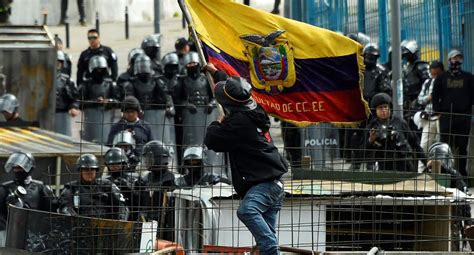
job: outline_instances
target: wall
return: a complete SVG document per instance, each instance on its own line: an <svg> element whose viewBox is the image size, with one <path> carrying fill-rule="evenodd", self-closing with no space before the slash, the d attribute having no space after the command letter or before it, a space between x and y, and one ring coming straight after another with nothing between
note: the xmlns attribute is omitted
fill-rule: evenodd
<svg viewBox="0 0 474 255"><path fill-rule="evenodd" d="M101 22L123 22L125 7L128 5L130 22L133 23L148 22L153 21L154 0L85 0L85 9L87 22L94 25L95 19L95 12L98 11ZM11 22L16 25L34 24L35 20L41 24L43 21L43 13L48 13L47 25L58 25L60 18L60 4L61 0L13 0ZM175 12L181 13L176 0L160 0L161 19L172 17ZM78 23L79 17L76 0L69 0L68 15L72 24Z"/></svg>

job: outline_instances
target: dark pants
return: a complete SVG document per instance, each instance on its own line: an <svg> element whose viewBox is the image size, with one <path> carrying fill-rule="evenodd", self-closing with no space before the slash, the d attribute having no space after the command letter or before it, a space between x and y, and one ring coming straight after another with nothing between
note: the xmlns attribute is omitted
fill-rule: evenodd
<svg viewBox="0 0 474 255"><path fill-rule="evenodd" d="M84 0L77 0L78 9L80 17L80 22L84 22L85 20L85 4ZM61 21L65 21L66 17L67 19L68 0L61 0Z"/></svg>
<svg viewBox="0 0 474 255"><path fill-rule="evenodd" d="M469 136L471 124L471 119L470 115L468 116L442 115L439 120L440 132L441 136L440 137L441 142L447 143L450 146L453 153L456 153L455 158L455 163L456 167L463 176L467 178L467 171L466 167L467 163L467 149L469 140Z"/></svg>
<svg viewBox="0 0 474 255"><path fill-rule="evenodd" d="M250 0L244 0L243 2L244 4L249 6L250 4Z"/></svg>

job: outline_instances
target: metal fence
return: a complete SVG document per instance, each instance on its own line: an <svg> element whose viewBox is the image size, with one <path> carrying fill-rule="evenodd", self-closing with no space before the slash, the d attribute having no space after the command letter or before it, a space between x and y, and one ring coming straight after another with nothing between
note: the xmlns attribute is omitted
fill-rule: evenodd
<svg viewBox="0 0 474 255"><path fill-rule="evenodd" d="M474 18L474 2L467 0L401 0L401 39L415 39L421 47L421 59L428 61L438 59L446 63L449 50L453 48L461 49L465 55L464 69L473 72L474 67L472 59L474 55L474 46L471 42L474 38L474 32L469 24L473 24ZM387 62L390 45L390 8L388 0L296 0L288 2L287 16L291 18L335 31L346 33L363 32L370 36L373 41L378 43L381 51L381 62Z"/></svg>

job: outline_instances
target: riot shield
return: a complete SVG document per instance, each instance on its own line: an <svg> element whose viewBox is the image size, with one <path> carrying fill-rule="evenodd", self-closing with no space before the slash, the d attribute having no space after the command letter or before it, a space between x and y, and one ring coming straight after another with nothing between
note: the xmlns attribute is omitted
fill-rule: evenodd
<svg viewBox="0 0 474 255"><path fill-rule="evenodd" d="M82 131L82 139L104 145L106 144L109 132L113 123L114 111L110 109L105 109L101 107L96 107L92 108L85 108L83 112L84 116Z"/></svg>
<svg viewBox="0 0 474 255"><path fill-rule="evenodd" d="M183 146L199 145L203 144L205 134L207 127L211 122L216 120L218 116L218 112L215 108L209 115L207 112L207 107L203 106L197 106L197 113L192 113L188 110L184 109L182 113L183 123L183 140L182 142Z"/></svg>
<svg viewBox="0 0 474 255"><path fill-rule="evenodd" d="M331 169L333 161L339 158L339 148L340 142L338 130L334 125L327 123L322 123L318 125L313 125L303 128L301 137L303 148L303 156L302 167L311 169L312 170L318 170Z"/></svg>
<svg viewBox="0 0 474 255"><path fill-rule="evenodd" d="M144 120L148 122L150 126L153 137L153 139L162 141L166 145L170 151L170 156L172 159L172 168L175 173L175 169L178 165L176 150L176 137L174 125L174 117L166 117L165 110L155 109L145 110Z"/></svg>
<svg viewBox="0 0 474 255"><path fill-rule="evenodd" d="M142 224L138 222L132 222L76 216L70 216L34 210L15 207L9 207L9 213L7 227L6 247L26 250L32 252L39 252L49 254L94 254L98 253L111 254L120 254L134 252L138 252L141 241Z"/></svg>
<svg viewBox="0 0 474 255"><path fill-rule="evenodd" d="M55 115L55 130L53 130L57 133L63 134L67 136L71 136L71 117L68 112L56 112Z"/></svg>

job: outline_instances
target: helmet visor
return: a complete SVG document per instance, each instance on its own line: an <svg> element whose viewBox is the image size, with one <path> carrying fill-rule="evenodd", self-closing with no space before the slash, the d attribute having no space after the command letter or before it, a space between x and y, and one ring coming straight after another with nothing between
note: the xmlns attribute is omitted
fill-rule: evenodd
<svg viewBox="0 0 474 255"><path fill-rule="evenodd" d="M5 169L6 173L12 172L15 167L21 167L25 172L29 173L33 167L33 161L26 155L22 153L15 153L10 156L5 165Z"/></svg>
<svg viewBox="0 0 474 255"><path fill-rule="evenodd" d="M141 162L144 167L148 169L153 168L162 167L160 166L165 166L169 165L170 161L170 157L167 155L156 155L156 156L151 152L143 155L142 156Z"/></svg>
<svg viewBox="0 0 474 255"><path fill-rule="evenodd" d="M0 112L6 112L11 113L15 112L15 110L16 106L12 100L2 99L0 99Z"/></svg>

